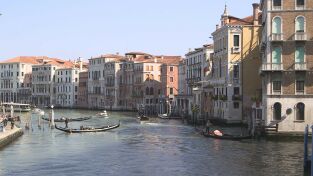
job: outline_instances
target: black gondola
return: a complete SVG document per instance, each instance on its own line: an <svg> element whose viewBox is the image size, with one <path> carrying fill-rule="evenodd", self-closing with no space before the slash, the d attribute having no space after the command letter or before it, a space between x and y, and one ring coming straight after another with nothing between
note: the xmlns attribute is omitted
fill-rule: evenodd
<svg viewBox="0 0 313 176"><path fill-rule="evenodd" d="M137 118L141 121L149 121L149 117L145 116L140 116Z"/></svg>
<svg viewBox="0 0 313 176"><path fill-rule="evenodd" d="M110 125L102 127L97 128L87 127L82 127L79 129L73 129L69 128L59 127L56 125L55 124L55 128L61 131L63 131L69 133L76 133L93 132L102 132L114 129L119 127L120 126L120 122L116 125Z"/></svg>
<svg viewBox="0 0 313 176"><path fill-rule="evenodd" d="M79 121L83 121L91 119L91 117L83 117L79 118L68 118L69 123L70 122ZM65 119L67 118L61 118L57 119L54 119L54 122L65 122ZM45 117L42 117L43 120L50 121L50 119Z"/></svg>
<svg viewBox="0 0 313 176"><path fill-rule="evenodd" d="M240 140L247 139L251 139L252 137L251 135L243 136L236 135L224 134L221 136L216 135L211 132L209 133L203 132L203 134L206 138L207 137L218 139L231 140Z"/></svg>

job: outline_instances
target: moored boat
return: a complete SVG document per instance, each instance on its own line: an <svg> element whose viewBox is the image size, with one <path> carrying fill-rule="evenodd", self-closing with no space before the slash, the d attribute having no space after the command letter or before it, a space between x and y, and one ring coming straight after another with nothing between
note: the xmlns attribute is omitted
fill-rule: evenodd
<svg viewBox="0 0 313 176"><path fill-rule="evenodd" d="M103 111L103 112L95 114L98 116L108 118L108 115L106 110Z"/></svg>
<svg viewBox="0 0 313 176"><path fill-rule="evenodd" d="M55 128L61 131L63 131L69 133L76 133L93 132L102 132L114 129L119 127L120 126L120 122L116 125L110 125L97 128L91 127L83 127L82 125L80 129L76 129L60 127L56 125L55 124Z"/></svg>
<svg viewBox="0 0 313 176"><path fill-rule="evenodd" d="M91 117L83 117L79 118L68 118L69 123L70 122L79 121L83 121L91 119ZM65 122L65 119L67 118L61 118L57 119L54 119L54 122ZM50 119L46 117L42 117L43 120L50 121Z"/></svg>
<svg viewBox="0 0 313 176"><path fill-rule="evenodd" d="M137 117L140 121L149 121L149 117L145 116L141 116Z"/></svg>
<svg viewBox="0 0 313 176"><path fill-rule="evenodd" d="M218 135L216 135L212 132L208 132L210 133L203 132L203 134L206 138L207 137L218 139L231 140L236 140L251 139L252 137L252 135L240 136L242 135L236 135L224 134L220 136Z"/></svg>

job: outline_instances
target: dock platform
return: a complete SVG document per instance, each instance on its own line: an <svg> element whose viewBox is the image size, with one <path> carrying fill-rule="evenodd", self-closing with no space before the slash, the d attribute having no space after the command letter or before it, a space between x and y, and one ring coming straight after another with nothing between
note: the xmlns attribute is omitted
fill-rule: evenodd
<svg viewBox="0 0 313 176"><path fill-rule="evenodd" d="M22 129L15 126L12 130L10 125L9 125L6 127L4 132L0 132L0 149L9 144L18 138L23 135L23 131Z"/></svg>

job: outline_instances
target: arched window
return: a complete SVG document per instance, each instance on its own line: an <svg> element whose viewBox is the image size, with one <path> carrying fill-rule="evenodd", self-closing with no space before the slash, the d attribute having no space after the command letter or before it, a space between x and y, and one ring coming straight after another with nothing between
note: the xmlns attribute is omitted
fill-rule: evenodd
<svg viewBox="0 0 313 176"><path fill-rule="evenodd" d="M149 95L149 88L147 86L146 91L146 95Z"/></svg>
<svg viewBox="0 0 313 176"><path fill-rule="evenodd" d="M275 17L273 18L272 27L272 33L275 34L281 34L282 33L281 26L281 18L279 17Z"/></svg>
<svg viewBox="0 0 313 176"><path fill-rule="evenodd" d="M305 18L302 16L298 16L295 21L295 28L297 33L301 32L305 32Z"/></svg>
<svg viewBox="0 0 313 176"><path fill-rule="evenodd" d="M305 112L305 105L302 103L298 103L296 106L296 120L304 120Z"/></svg>
<svg viewBox="0 0 313 176"><path fill-rule="evenodd" d="M273 109L274 107L273 116L273 120L281 120L281 104L277 102L276 104L275 102Z"/></svg>
<svg viewBox="0 0 313 176"><path fill-rule="evenodd" d="M154 95L154 91L153 87L150 87L150 95Z"/></svg>

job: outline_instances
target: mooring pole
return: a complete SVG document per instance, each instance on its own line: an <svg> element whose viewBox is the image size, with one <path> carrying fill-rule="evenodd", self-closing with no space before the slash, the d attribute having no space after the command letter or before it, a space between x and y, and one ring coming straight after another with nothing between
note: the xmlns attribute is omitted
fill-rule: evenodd
<svg viewBox="0 0 313 176"><path fill-rule="evenodd" d="M305 128L304 135L304 169L307 169L308 165L307 167L308 153L308 124Z"/></svg>

